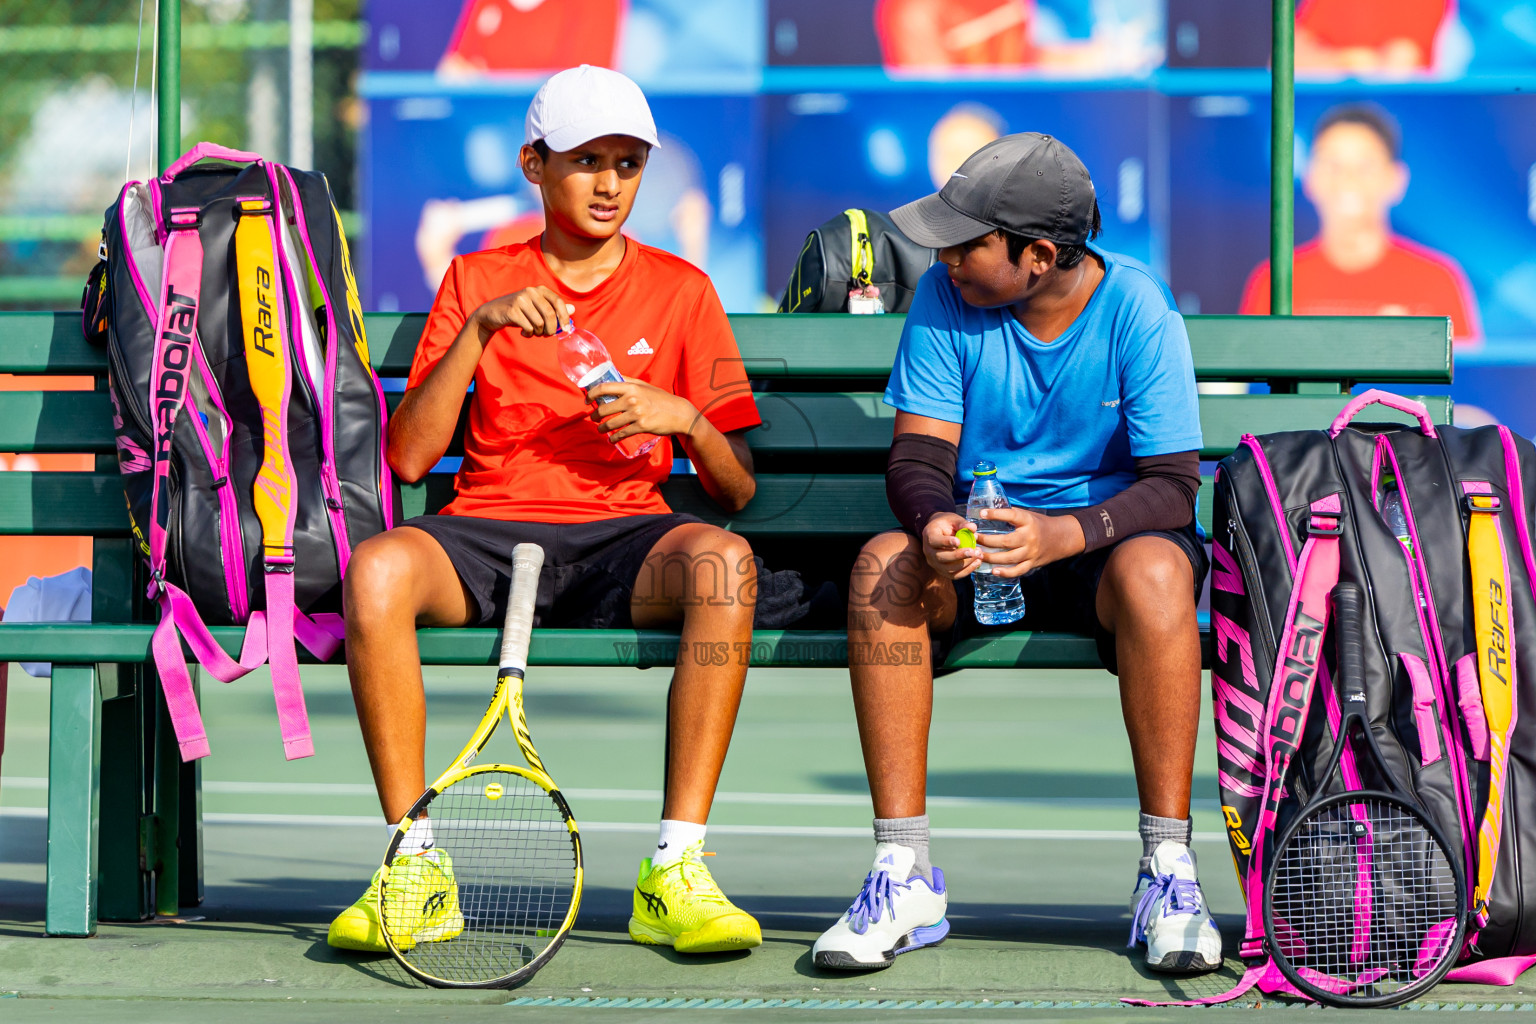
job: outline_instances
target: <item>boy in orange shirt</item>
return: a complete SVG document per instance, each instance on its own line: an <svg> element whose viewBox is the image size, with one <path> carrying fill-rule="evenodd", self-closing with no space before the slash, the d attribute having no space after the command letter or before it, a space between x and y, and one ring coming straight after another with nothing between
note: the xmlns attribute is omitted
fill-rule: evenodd
<svg viewBox="0 0 1536 1024"><path fill-rule="evenodd" d="M670 439L631 461L613 443L640 432L680 440L708 494L731 513L745 507L756 487L745 432L760 422L726 316L706 275L685 261L622 236L657 131L645 99L636 84L617 72L585 65L555 75L530 105L520 167L542 193L547 226L530 241L456 258L439 290L387 438L388 463L405 482L418 481L439 461L454 436L466 390L474 385L455 499L437 516L422 516L357 546L345 578L348 665L359 720L386 820L397 823L424 789L425 708L416 626L500 625L505 612L514 544L532 540L546 550L538 591L537 625L596 628L681 627L684 652L699 642L750 642L758 583L752 551L741 537L669 509L658 490L672 466ZM760 945L759 925L724 897L700 859L708 815L742 693L747 665L711 666L683 658L676 667L669 696L665 798L657 850L641 868L629 930L634 941L675 946L678 952L709 952ZM449 851L434 849L429 820L408 832L397 860L449 894L423 930L446 940L463 930ZM581 392L560 370L554 337L574 321L603 339L623 380ZM375 885L331 924L331 946L383 951ZM710 579L709 601L699 601L694 576ZM678 563L692 569L709 562L708 573L660 571Z"/></svg>

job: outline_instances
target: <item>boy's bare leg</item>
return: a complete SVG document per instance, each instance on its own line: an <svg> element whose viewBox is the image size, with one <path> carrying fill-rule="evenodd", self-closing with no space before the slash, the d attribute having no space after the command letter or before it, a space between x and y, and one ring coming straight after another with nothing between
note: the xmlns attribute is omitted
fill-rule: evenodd
<svg viewBox="0 0 1536 1024"><path fill-rule="evenodd" d="M1141 810L1149 815L1180 820L1189 817L1190 791L1200 707L1201 664L1197 616L1193 593L1193 570L1187 556L1174 542L1158 537L1132 537L1118 546L1108 560L1095 599L1100 622L1115 636L1123 714L1131 747Z"/></svg>
<svg viewBox="0 0 1536 1024"><path fill-rule="evenodd" d="M368 539L356 548L349 563L344 585L347 665L355 704L383 813L390 823L400 820L425 788L424 747L426 713L420 657L415 632L417 626L464 626L474 605L443 548L426 532L406 525Z"/></svg>
<svg viewBox="0 0 1536 1024"><path fill-rule="evenodd" d="M953 584L935 575L923 557L920 541L904 533L890 532L875 537L863 547L851 575L848 614L849 661L853 699L876 818L906 818L925 814L926 762L932 707L930 629L945 630L954 622L956 599ZM875 645L884 645L877 657Z"/></svg>
<svg viewBox="0 0 1536 1024"><path fill-rule="evenodd" d="M756 568L748 541L721 528L699 523L677 526L655 543L638 577L631 601L632 620L638 630L682 624L680 647L668 697L668 747L663 818L705 824L731 738L745 682L756 598Z"/></svg>

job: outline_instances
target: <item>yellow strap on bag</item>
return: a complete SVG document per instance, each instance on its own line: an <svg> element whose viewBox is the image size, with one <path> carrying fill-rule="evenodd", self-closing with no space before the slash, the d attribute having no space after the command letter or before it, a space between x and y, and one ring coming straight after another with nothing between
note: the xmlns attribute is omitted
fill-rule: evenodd
<svg viewBox="0 0 1536 1024"><path fill-rule="evenodd" d="M278 288L271 202L264 199L246 199L239 202L240 213L234 233L244 345L249 381L260 408L263 427L263 460L254 487L253 506L262 525L264 554L267 560L292 560L293 511L296 482L288 458L286 416L291 385L281 294Z"/></svg>
<svg viewBox="0 0 1536 1024"><path fill-rule="evenodd" d="M852 279L862 286L868 286L872 280L875 260L867 216L863 209L849 209L844 212L851 225L851 249Z"/></svg>
<svg viewBox="0 0 1536 1024"><path fill-rule="evenodd" d="M1477 869L1473 903L1479 926L1485 925L1500 845L1510 735L1514 718L1514 687L1515 654L1509 598L1509 578L1498 513L1502 503L1487 484L1465 483L1465 502L1471 514L1468 537L1481 698L1489 733L1490 779L1488 801L1479 831Z"/></svg>

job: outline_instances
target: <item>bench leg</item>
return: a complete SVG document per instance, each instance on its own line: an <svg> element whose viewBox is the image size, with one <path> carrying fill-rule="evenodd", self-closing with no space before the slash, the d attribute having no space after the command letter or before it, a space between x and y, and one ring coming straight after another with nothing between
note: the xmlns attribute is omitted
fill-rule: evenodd
<svg viewBox="0 0 1536 1024"><path fill-rule="evenodd" d="M181 879L180 834L182 822L182 761L162 689L155 686L156 720L153 807L153 835L148 854L149 866L155 874L155 915L176 916L180 911Z"/></svg>
<svg viewBox="0 0 1536 1024"><path fill-rule="evenodd" d="M149 874L145 861L144 828L147 793L144 714L141 705L144 699L146 669L138 665L101 665L103 696L101 762L110 769L101 776L101 811L98 835L99 897L98 918L104 921L141 921L153 915ZM147 699L153 710L153 694Z"/></svg>
<svg viewBox="0 0 1536 1024"><path fill-rule="evenodd" d="M45 933L55 936L89 936L95 933L97 922L97 832L99 805L101 701L95 665L56 665L52 668L49 755L47 887Z"/></svg>
<svg viewBox="0 0 1536 1024"><path fill-rule="evenodd" d="M182 908L199 907L204 899L202 807L202 758L194 761L179 763L179 838L177 850L179 866L179 903ZM200 666L191 666L195 692L201 704Z"/></svg>

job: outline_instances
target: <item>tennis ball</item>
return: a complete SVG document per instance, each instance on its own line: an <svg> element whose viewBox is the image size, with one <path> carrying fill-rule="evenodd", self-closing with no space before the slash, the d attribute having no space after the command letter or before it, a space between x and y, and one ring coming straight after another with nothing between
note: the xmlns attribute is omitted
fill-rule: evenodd
<svg viewBox="0 0 1536 1024"><path fill-rule="evenodd" d="M499 783L490 783L485 788L485 795L488 800L499 800L504 794L504 787Z"/></svg>

